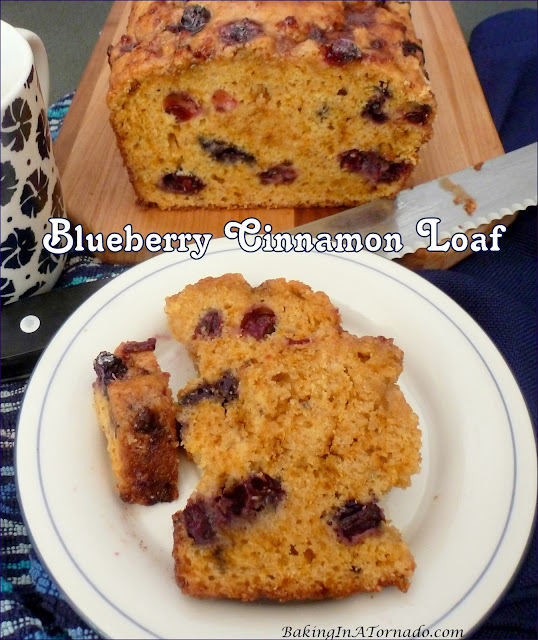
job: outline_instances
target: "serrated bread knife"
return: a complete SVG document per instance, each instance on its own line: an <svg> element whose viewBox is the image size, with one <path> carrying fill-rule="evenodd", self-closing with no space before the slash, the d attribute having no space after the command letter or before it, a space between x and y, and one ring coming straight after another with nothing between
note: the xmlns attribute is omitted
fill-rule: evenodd
<svg viewBox="0 0 538 640"><path fill-rule="evenodd" d="M388 258L396 258L429 246L430 240L417 234L417 223L424 219L439 219L436 228L439 241L451 237L456 233L479 227L536 204L537 158L537 144L529 146L459 172L401 192L394 200L380 200L289 230L290 234L307 233L315 236L321 233L359 233L364 237L370 234L398 233L402 239L403 249L397 252L378 251L378 254ZM71 313L100 287L107 283L108 278L34 296L6 306L2 309L1 322L2 378L6 380L24 378L30 374L38 358L55 333Z"/></svg>
<svg viewBox="0 0 538 640"><path fill-rule="evenodd" d="M433 225L439 243L455 234L476 228L537 204L537 143L525 147L442 178L437 179L403 191L393 200L382 199L290 229L291 234L306 233L316 236L321 233L329 233L332 237L339 233L360 233L363 238L372 233L384 236L388 233L397 233L401 237L403 248L399 251L386 252L380 249L377 254L390 259L398 258L431 245L430 224L423 224L419 234L417 227L421 220L439 219Z"/></svg>

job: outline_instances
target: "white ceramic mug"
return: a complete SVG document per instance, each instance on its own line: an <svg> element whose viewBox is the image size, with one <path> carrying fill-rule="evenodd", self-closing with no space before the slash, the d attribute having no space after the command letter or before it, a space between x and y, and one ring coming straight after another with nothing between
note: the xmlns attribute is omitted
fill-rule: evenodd
<svg viewBox="0 0 538 640"><path fill-rule="evenodd" d="M66 217L58 171L54 160L47 114L49 87L49 71L46 51L39 37L30 31L15 28L2 21L1 26L1 230L1 304L10 303L22 298L50 290L60 276L66 255L52 255L42 247L43 235L50 232L49 217Z"/></svg>

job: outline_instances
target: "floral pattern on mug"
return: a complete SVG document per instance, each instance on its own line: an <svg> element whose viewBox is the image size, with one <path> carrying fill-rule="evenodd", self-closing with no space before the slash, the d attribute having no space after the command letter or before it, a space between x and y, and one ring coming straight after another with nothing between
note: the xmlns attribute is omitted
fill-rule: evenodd
<svg viewBox="0 0 538 640"><path fill-rule="evenodd" d="M17 189L18 182L15 169L10 161L1 162L1 187L0 191L1 195L1 206L7 205L11 200Z"/></svg>
<svg viewBox="0 0 538 640"><path fill-rule="evenodd" d="M2 243L0 247L0 255L1 265L3 269L16 269L26 265L30 262L37 247L35 235L32 229L29 227L24 229L14 228L13 230Z"/></svg>
<svg viewBox="0 0 538 640"><path fill-rule="evenodd" d="M0 293L2 302L7 302L11 300L15 293L15 288L13 282L8 278L0 278Z"/></svg>
<svg viewBox="0 0 538 640"><path fill-rule="evenodd" d="M39 264L38 271L42 274L46 274L51 273L57 268L61 261L61 255L56 255L51 253L44 249L42 249L38 258Z"/></svg>
<svg viewBox="0 0 538 640"><path fill-rule="evenodd" d="M37 127L36 140L40 156L42 160L50 157L51 145L51 138L47 118L44 110L41 111L38 118Z"/></svg>
<svg viewBox="0 0 538 640"><path fill-rule="evenodd" d="M52 195L52 204L51 217L65 217L66 214L63 199L60 181L57 181L54 188Z"/></svg>
<svg viewBox="0 0 538 640"><path fill-rule="evenodd" d="M1 143L3 147L8 147L10 151L14 151L18 152L23 150L25 143L30 138L32 113L27 101L21 98L17 98L6 110L2 122Z"/></svg>
<svg viewBox="0 0 538 640"><path fill-rule="evenodd" d="M0 117L2 154L1 178L2 225L0 247L0 259L2 271L1 294L1 305L44 291L50 290L57 280L65 261L65 255L54 255L45 250L42 245L43 235L50 230L49 217L66 217L58 174L53 155L52 143L46 109L43 102L37 74L33 66L24 85L10 103L3 105Z"/></svg>
<svg viewBox="0 0 538 640"><path fill-rule="evenodd" d="M23 189L20 201L21 212L28 217L36 217L43 209L48 200L48 192L49 178L43 170L40 168L34 171L27 179Z"/></svg>
<svg viewBox="0 0 538 640"><path fill-rule="evenodd" d="M32 66L28 77L26 81L24 86L28 89L31 85L34 77L34 66Z"/></svg>
<svg viewBox="0 0 538 640"><path fill-rule="evenodd" d="M23 299L31 296L38 292L38 291L46 285L46 281L39 281L27 289L24 293L21 294L20 298Z"/></svg>

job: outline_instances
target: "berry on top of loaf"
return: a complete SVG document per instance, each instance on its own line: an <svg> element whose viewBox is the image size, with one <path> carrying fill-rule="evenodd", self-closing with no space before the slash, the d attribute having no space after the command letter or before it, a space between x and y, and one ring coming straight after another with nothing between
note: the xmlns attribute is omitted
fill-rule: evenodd
<svg viewBox="0 0 538 640"><path fill-rule="evenodd" d="M302 283L272 280L252 289L238 274L202 280L167 299L166 309L172 333L190 348L200 373L178 393L178 419L183 447L201 470L202 478L184 509L173 516L175 577L185 593L201 597L226 597L247 600L268 597L283 600L311 598L342 597L358 591L377 591L390 584L406 592L415 566L413 556L378 502L393 487L407 487L420 465L420 435L417 418L397 385L404 355L389 338L352 336L340 328L339 315L324 293L316 293ZM262 331L244 332L245 319L257 305L263 305Z"/></svg>
<svg viewBox="0 0 538 640"><path fill-rule="evenodd" d="M124 342L112 353L104 351L95 358L94 367L97 377L94 386L94 401L99 423L107 439L108 451L120 498L125 502L149 505L159 502L168 502L178 498L178 441L174 402L168 385L169 374L161 372L154 353L156 340L152 338L143 342Z"/></svg>
<svg viewBox="0 0 538 640"><path fill-rule="evenodd" d="M424 67L423 50L411 23L409 3L333 1L290 1L134 2L126 34L109 51L111 74L107 101L118 144L139 201L165 209L188 207L242 207L323 206L359 204L380 197L392 197L402 189L418 161L419 150L431 136L436 105Z"/></svg>

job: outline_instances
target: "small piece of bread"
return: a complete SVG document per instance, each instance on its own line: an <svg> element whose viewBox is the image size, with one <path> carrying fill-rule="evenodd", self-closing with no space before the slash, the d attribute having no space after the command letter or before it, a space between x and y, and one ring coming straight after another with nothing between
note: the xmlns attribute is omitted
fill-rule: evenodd
<svg viewBox="0 0 538 640"><path fill-rule="evenodd" d="M101 352L93 363L98 378L94 384L94 401L99 422L107 438L108 450L120 497L124 502L150 505L159 502L168 502L178 498L178 442L175 415L175 406L168 384L169 374L162 372L154 355L155 339L150 339L144 342L123 342L113 353Z"/></svg>

